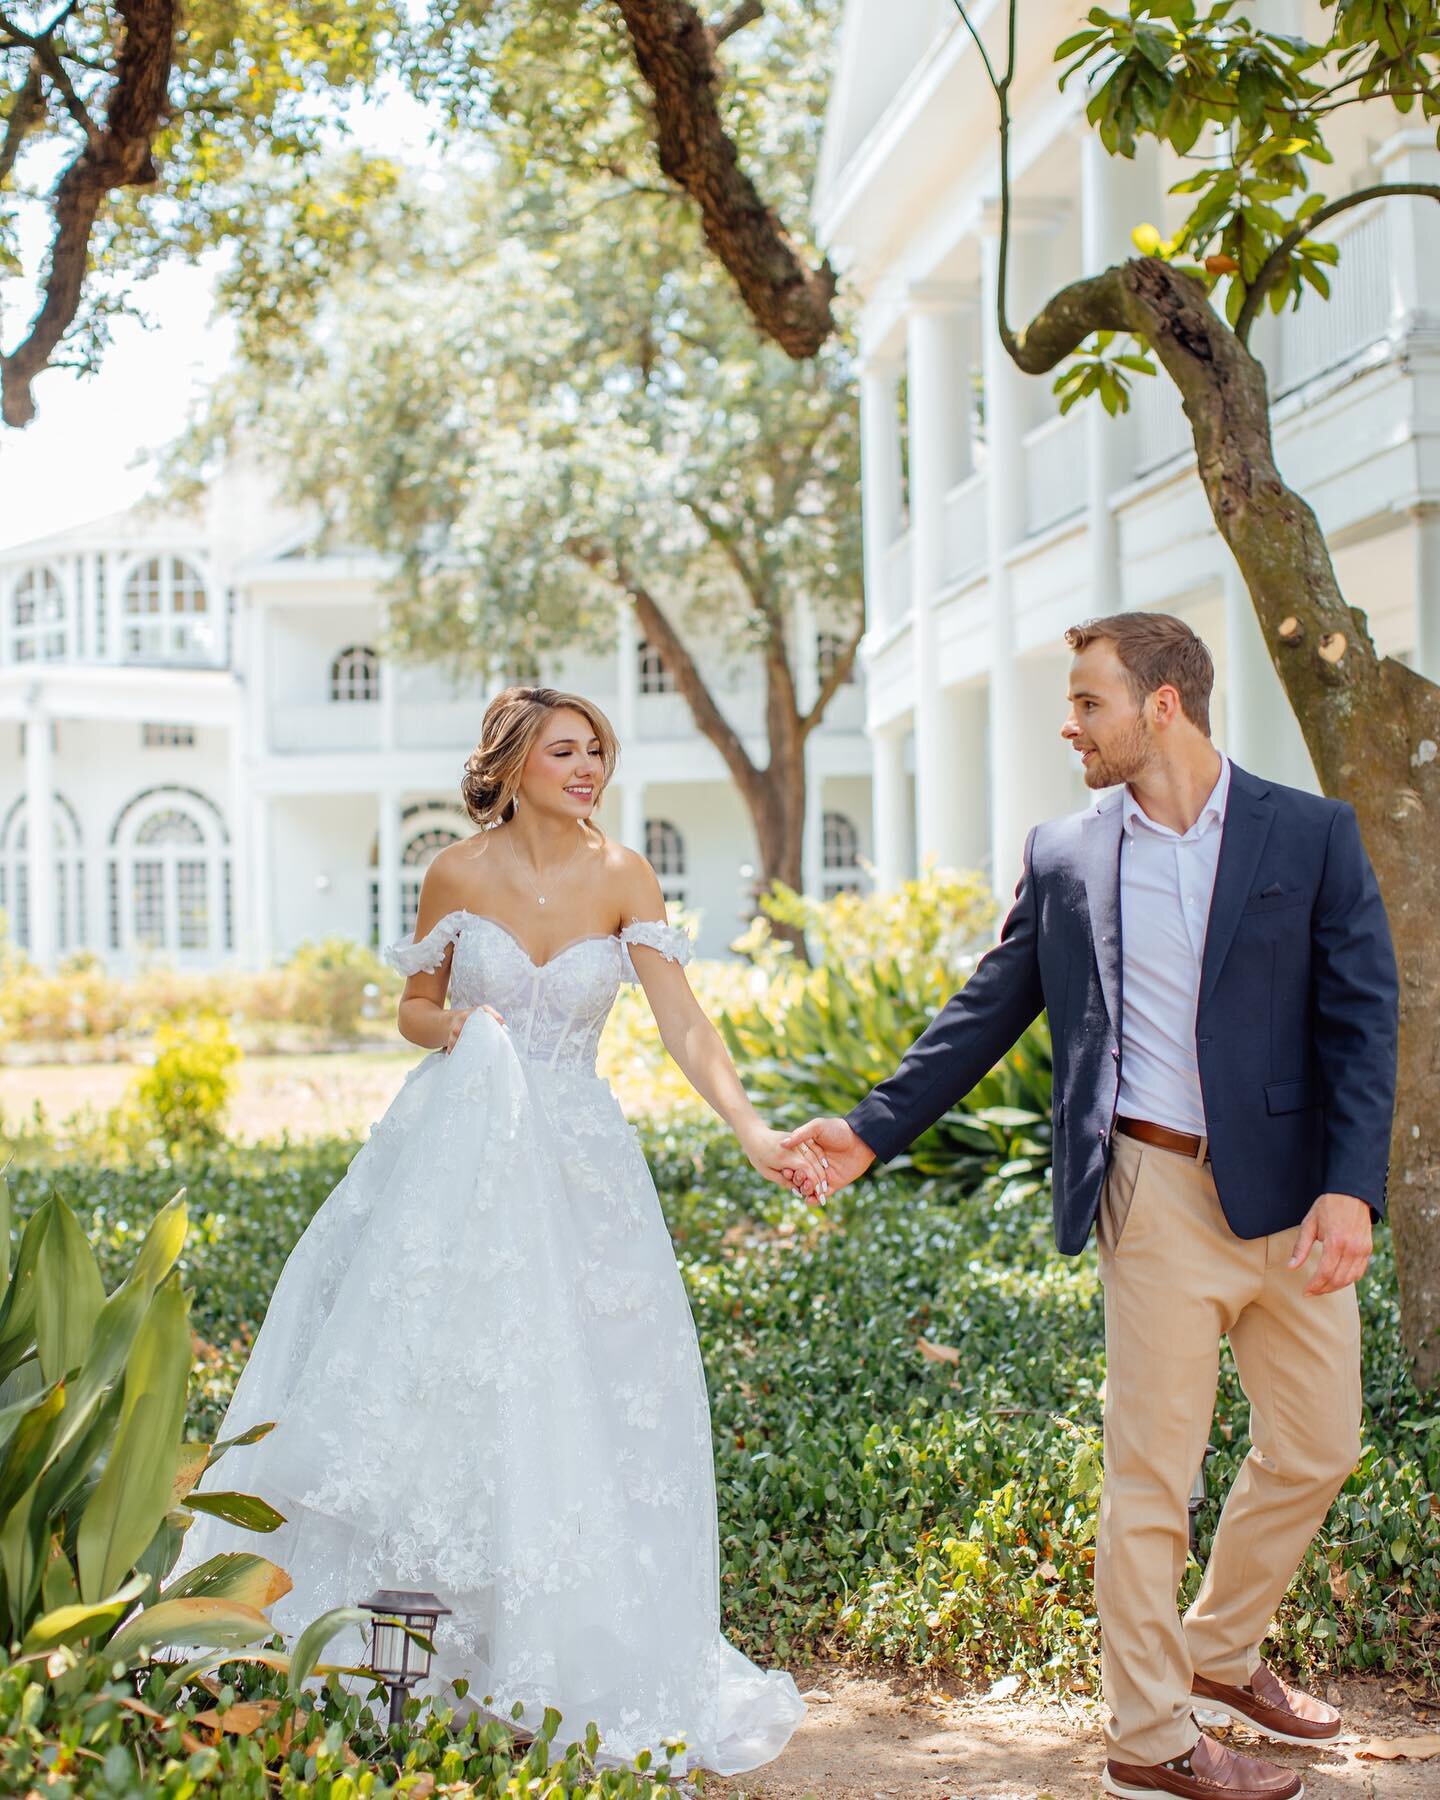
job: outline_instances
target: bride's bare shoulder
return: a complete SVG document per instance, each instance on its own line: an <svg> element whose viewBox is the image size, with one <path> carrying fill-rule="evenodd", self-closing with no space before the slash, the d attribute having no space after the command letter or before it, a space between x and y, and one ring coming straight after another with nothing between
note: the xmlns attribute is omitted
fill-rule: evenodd
<svg viewBox="0 0 1440 1800"><path fill-rule="evenodd" d="M597 850L597 860L604 874L607 888L624 923L640 915L653 917L657 903L663 907L660 886L653 867L643 854L608 838Z"/></svg>

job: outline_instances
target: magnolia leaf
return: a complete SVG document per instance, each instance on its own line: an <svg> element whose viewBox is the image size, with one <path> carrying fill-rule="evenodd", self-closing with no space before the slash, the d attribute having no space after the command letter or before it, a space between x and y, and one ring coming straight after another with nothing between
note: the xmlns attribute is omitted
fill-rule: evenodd
<svg viewBox="0 0 1440 1800"><path fill-rule="evenodd" d="M106 1646L107 1656L114 1660L130 1661L142 1646L182 1644L200 1647L242 1647L273 1635L275 1627L258 1609L233 1601L190 1598L159 1601L124 1624Z"/></svg>
<svg viewBox="0 0 1440 1800"><path fill-rule="evenodd" d="M262 1610L292 1590L293 1584L288 1573L274 1562L250 1552L218 1553L176 1580L160 1597L165 1600L186 1597L232 1599Z"/></svg>
<svg viewBox="0 0 1440 1800"><path fill-rule="evenodd" d="M261 1498L243 1493L223 1491L190 1494L182 1504L190 1510L215 1516L242 1528L264 1533L273 1532L286 1523L285 1517Z"/></svg>
<svg viewBox="0 0 1440 1800"><path fill-rule="evenodd" d="M352 1627L363 1629L373 1623L369 1611L355 1607L341 1607L330 1610L310 1622L300 1634L291 1652L290 1685L292 1692L298 1693L304 1682L313 1675L320 1657L326 1647L342 1630Z"/></svg>
<svg viewBox="0 0 1440 1800"><path fill-rule="evenodd" d="M958 1364L961 1359L960 1351L956 1348L935 1343L922 1337L916 1339L916 1347L924 1359L933 1363Z"/></svg>
<svg viewBox="0 0 1440 1800"><path fill-rule="evenodd" d="M208 1709L195 1715L194 1722L221 1733L239 1736L251 1735L276 1716L280 1702L272 1699L259 1701L238 1701L223 1711Z"/></svg>

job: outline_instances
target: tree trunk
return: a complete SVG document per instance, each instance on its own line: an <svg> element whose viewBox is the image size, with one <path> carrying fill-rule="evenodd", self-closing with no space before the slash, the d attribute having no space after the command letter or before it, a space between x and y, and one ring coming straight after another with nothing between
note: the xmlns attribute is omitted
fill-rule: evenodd
<svg viewBox="0 0 1440 1800"><path fill-rule="evenodd" d="M1378 657L1363 614L1344 603L1321 529L1310 507L1284 483L1274 463L1265 372L1211 307L1202 285L1157 260L1143 257L1072 285L1050 300L1011 347L1016 362L1029 373L1047 373L1096 329L1126 330L1145 338L1181 392L1196 444L1198 472L1215 521L1245 578L1270 655L1299 722L1325 793L1353 804L1383 892L1396 947L1401 981L1399 1090L1391 1155L1388 1207L1400 1282L1403 1336L1417 1386L1424 1390L1440 1382L1440 943L1432 920L1440 850L1440 688L1393 659Z"/></svg>

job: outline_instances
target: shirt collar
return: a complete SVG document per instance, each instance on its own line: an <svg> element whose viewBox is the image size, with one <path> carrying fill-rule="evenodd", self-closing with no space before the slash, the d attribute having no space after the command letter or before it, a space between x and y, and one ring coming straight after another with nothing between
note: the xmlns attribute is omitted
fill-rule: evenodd
<svg viewBox="0 0 1440 1800"><path fill-rule="evenodd" d="M1230 759L1222 752L1219 776L1196 821L1188 831L1182 834L1149 818L1127 785L1122 791L1122 821L1124 830L1130 834L1142 827L1154 833L1184 842L1201 836L1215 826L1223 826L1227 808L1231 773Z"/></svg>

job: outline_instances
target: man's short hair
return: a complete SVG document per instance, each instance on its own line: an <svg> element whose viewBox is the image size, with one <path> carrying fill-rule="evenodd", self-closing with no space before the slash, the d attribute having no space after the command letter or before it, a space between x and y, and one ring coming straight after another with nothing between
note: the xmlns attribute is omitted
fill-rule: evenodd
<svg viewBox="0 0 1440 1800"><path fill-rule="evenodd" d="M1185 717L1206 735L1210 736L1210 700L1214 683L1214 661L1206 645L1183 619L1164 613L1134 611L1090 620L1066 630L1065 641L1076 655L1098 640L1112 643L1137 704L1164 684L1175 688Z"/></svg>

